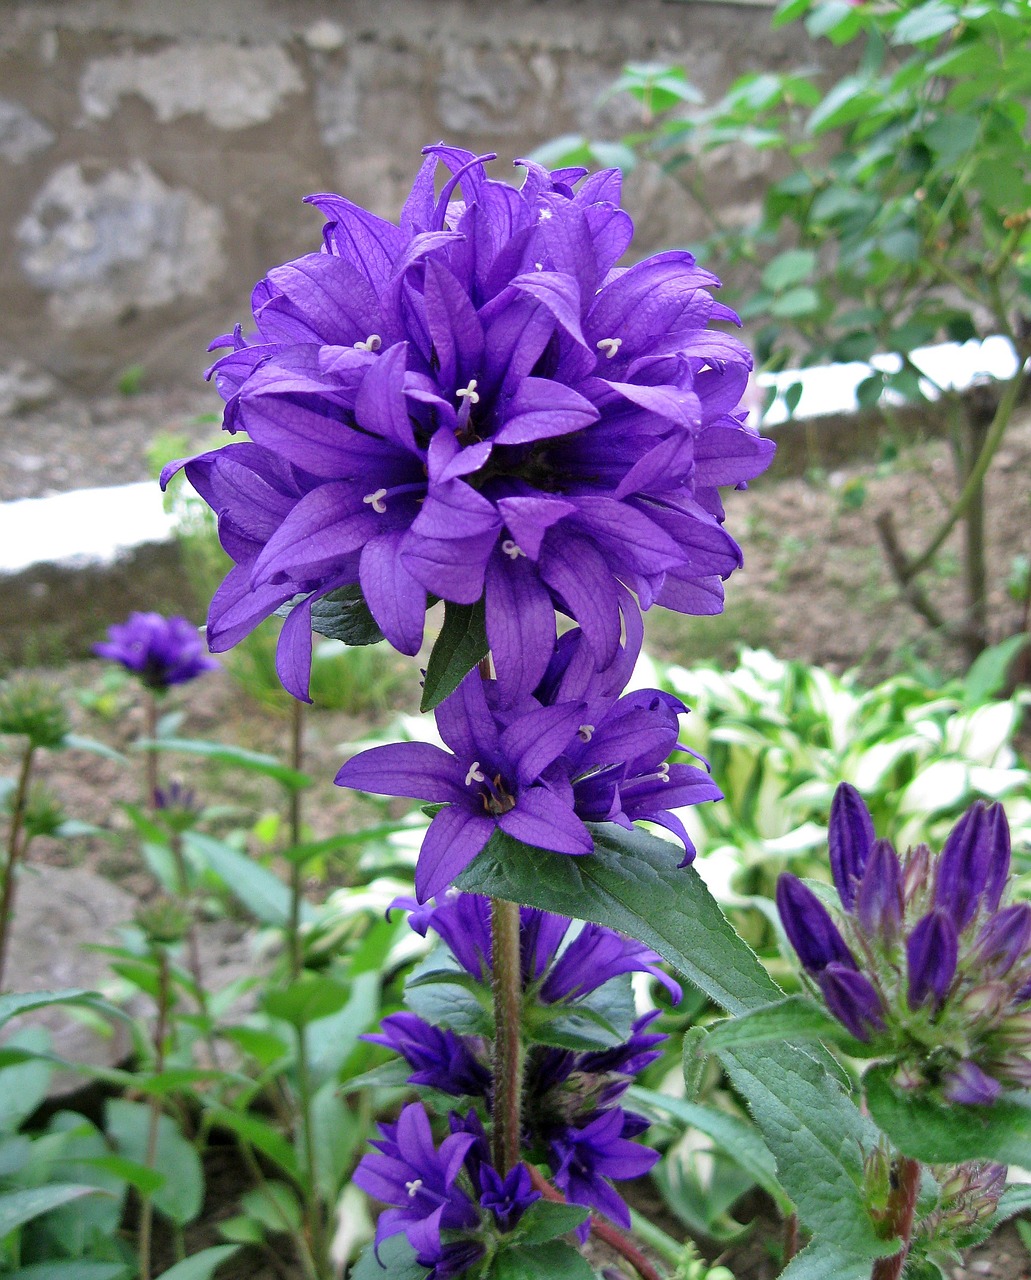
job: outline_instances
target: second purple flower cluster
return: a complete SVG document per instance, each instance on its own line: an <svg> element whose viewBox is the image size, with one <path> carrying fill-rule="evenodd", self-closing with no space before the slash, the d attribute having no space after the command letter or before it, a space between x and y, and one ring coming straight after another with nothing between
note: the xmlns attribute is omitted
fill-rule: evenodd
<svg viewBox="0 0 1031 1280"><path fill-rule="evenodd" d="M1031 903L1006 903L1010 863L1010 829L1000 804L975 803L956 823L939 855L921 844L901 858L888 840L876 839L871 815L856 789L843 783L834 795L829 834L831 869L843 910L840 929L815 893L793 875L781 876L776 898L785 930L806 971L819 988L829 1009L855 1037L898 1064L897 1083L906 1088L938 1090L949 1101L972 1105L991 1105L1006 1087L1031 1088Z"/></svg>

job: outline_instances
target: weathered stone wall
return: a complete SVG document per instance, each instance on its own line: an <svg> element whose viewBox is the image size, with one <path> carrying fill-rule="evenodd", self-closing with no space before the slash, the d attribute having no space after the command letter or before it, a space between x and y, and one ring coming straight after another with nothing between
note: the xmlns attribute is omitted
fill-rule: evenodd
<svg viewBox="0 0 1031 1280"><path fill-rule="evenodd" d="M714 95L744 69L813 62L813 50L799 49L796 32L770 37L768 7L677 0L88 0L0 0L0 370L16 368L25 387L42 371L71 385L109 387L120 369L141 364L151 385L197 378L208 339L246 317L249 288L268 266L318 246L320 217L298 203L306 193L335 188L384 215L395 217L424 143L440 139L509 157L563 132L615 137L636 120L630 99L597 101L625 61L677 59L706 94ZM654 171L638 170L626 199L639 224L639 250L683 241L699 230L696 214L678 187ZM726 208L755 198L761 176L753 156L714 155L708 180L714 200Z"/></svg>

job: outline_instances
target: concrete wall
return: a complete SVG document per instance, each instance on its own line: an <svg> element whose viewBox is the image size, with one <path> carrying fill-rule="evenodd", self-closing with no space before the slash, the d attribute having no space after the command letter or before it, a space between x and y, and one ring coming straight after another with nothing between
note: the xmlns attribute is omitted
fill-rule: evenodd
<svg viewBox="0 0 1031 1280"><path fill-rule="evenodd" d="M86 0L0 0L0 372L16 370L12 395L47 373L69 386L109 388L120 369L141 364L152 386L195 379L207 363L206 342L238 320L246 321L250 287L267 267L318 246L320 217L299 203L310 192L335 188L386 216L395 217L426 142L443 139L510 158L566 131L613 138L636 122L629 98L598 105L598 97L626 61L676 59L708 96L747 69L815 61L794 30L770 36L769 8L679 0ZM627 202L639 223L638 251L684 241L699 231L698 216L679 188L653 170L642 170L629 183ZM723 154L711 160L708 187L724 208L754 200L763 174L749 154Z"/></svg>

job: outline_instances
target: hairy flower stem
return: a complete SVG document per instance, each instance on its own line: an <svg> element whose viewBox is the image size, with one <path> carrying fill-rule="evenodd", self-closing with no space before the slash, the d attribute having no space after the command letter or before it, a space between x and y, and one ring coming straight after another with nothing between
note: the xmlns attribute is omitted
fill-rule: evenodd
<svg viewBox="0 0 1031 1280"><path fill-rule="evenodd" d="M0 891L0 993L4 988L4 980L10 932L13 920L18 864L27 847L27 841L23 842L21 838L35 748L30 741L25 748L11 811L6 863L4 870L2 891Z"/></svg>
<svg viewBox="0 0 1031 1280"><path fill-rule="evenodd" d="M596 1237L604 1242L634 1267L643 1280L662 1280L660 1274L633 1242L617 1229L597 1216L591 1218L591 1230ZM536 1190L540 1191L543 1198L556 1203L568 1203L565 1196L548 1182L546 1178L532 1165L527 1165L532 1184Z"/></svg>
<svg viewBox="0 0 1031 1280"><path fill-rule="evenodd" d="M518 904L499 899L491 899L492 941L492 987L495 1021L493 1073L494 1077L493 1122L493 1159L495 1166L504 1176L518 1163L520 1152L521 1060L521 1033L520 914Z"/></svg>
<svg viewBox="0 0 1031 1280"><path fill-rule="evenodd" d="M893 1256L876 1260L871 1273L871 1280L900 1280L908 1255L922 1168L917 1160L900 1156L893 1170L892 1189L888 1202L885 1229L887 1234L898 1237L902 1242L902 1248Z"/></svg>

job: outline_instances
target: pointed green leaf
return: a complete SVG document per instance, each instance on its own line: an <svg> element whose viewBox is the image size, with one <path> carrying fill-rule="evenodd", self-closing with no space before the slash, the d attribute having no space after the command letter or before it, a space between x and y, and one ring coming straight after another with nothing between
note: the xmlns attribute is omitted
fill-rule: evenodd
<svg viewBox="0 0 1031 1280"><path fill-rule="evenodd" d="M67 1260L45 1262L31 1265L5 1274L5 1280L128 1280L129 1270L128 1265L118 1262L87 1261L80 1257Z"/></svg>
<svg viewBox="0 0 1031 1280"><path fill-rule="evenodd" d="M864 1076L863 1082L867 1103L874 1120L897 1147L906 1155L924 1162L947 1164L976 1160L990 1160L1005 1164L1027 1165L1031 1148L1031 1106L1004 1098L989 1107L945 1105L928 1098L896 1090L891 1083L892 1067L882 1064L871 1068Z"/></svg>
<svg viewBox="0 0 1031 1280"><path fill-rule="evenodd" d="M147 751L175 752L192 755L235 766L272 778L290 790L302 790L311 785L312 779L306 774L284 765L272 756L231 745L191 739L168 738L164 739L141 739L134 744L134 750Z"/></svg>
<svg viewBox="0 0 1031 1280"><path fill-rule="evenodd" d="M285 927L289 922L291 911L290 890L272 872L226 843L195 831L185 833L184 842L188 849L210 868L247 909L262 923ZM301 921L309 922L314 917L310 904L301 902Z"/></svg>
<svg viewBox="0 0 1031 1280"><path fill-rule="evenodd" d="M332 591L313 603L311 610L311 624L312 630L326 637L337 640L354 647L371 645L381 642L384 637L365 600L359 585L355 584Z"/></svg>
<svg viewBox="0 0 1031 1280"><path fill-rule="evenodd" d="M549 1280L595 1280L595 1272L578 1250L560 1241L553 1240L541 1245L505 1249L496 1256L488 1272L489 1280L541 1280L545 1277Z"/></svg>
<svg viewBox="0 0 1031 1280"><path fill-rule="evenodd" d="M103 1194L95 1187L86 1185L58 1183L0 1194L0 1239L24 1224L62 1205L85 1196Z"/></svg>
<svg viewBox="0 0 1031 1280"><path fill-rule="evenodd" d="M473 605L458 605L451 602L446 602L444 622L428 661L420 710L424 712L430 711L454 691L462 680L488 652L484 605L482 600Z"/></svg>
<svg viewBox="0 0 1031 1280"><path fill-rule="evenodd" d="M542 1244L576 1229L589 1216L589 1210L585 1207L573 1204L562 1204L541 1199L530 1206L517 1226L521 1244Z"/></svg>
<svg viewBox="0 0 1031 1280"><path fill-rule="evenodd" d="M210 1280L220 1265L238 1252L239 1246L234 1244L206 1248L176 1264L161 1274L158 1280Z"/></svg>
<svg viewBox="0 0 1031 1280"><path fill-rule="evenodd" d="M429 1270L419 1265L414 1251L403 1234L396 1234L383 1241L376 1252L372 1244L366 1246L357 1263L350 1272L350 1280L425 1280Z"/></svg>
<svg viewBox="0 0 1031 1280"><path fill-rule="evenodd" d="M826 1039L847 1042L850 1049L862 1050L864 1046L850 1035L844 1027L823 1008L805 996L792 996L708 1027L701 1049L707 1054L733 1048L786 1040Z"/></svg>

